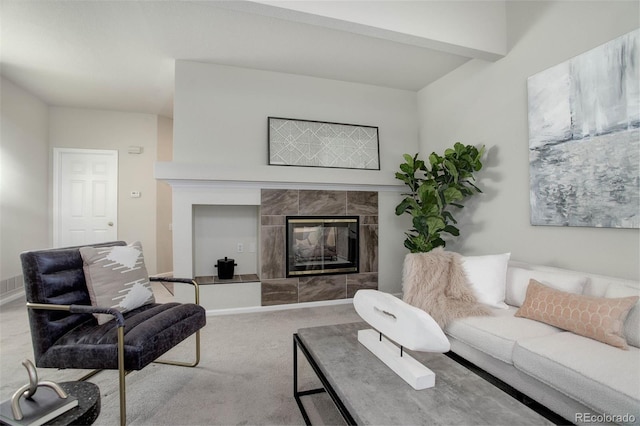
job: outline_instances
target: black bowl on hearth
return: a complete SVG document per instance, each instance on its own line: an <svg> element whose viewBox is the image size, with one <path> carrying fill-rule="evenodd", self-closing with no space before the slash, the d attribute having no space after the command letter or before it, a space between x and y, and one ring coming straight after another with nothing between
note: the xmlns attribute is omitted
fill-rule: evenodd
<svg viewBox="0 0 640 426"><path fill-rule="evenodd" d="M222 280L223 279L232 279L234 275L234 267L237 266L234 259L229 259L226 257L223 259L218 259L215 266L218 270L218 278Z"/></svg>

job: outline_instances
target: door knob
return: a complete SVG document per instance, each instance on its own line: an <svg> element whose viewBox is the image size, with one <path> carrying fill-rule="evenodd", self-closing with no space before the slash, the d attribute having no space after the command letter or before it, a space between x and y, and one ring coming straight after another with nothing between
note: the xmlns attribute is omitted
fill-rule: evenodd
<svg viewBox="0 0 640 426"><path fill-rule="evenodd" d="M108 226L112 227L113 226L113 222L109 221L111 222L108 222Z"/></svg>

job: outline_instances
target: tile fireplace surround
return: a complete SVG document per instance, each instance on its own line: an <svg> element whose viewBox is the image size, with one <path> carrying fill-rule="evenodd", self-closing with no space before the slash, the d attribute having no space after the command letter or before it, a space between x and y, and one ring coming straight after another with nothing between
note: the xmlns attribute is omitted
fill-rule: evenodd
<svg viewBox="0 0 640 426"><path fill-rule="evenodd" d="M263 306L352 298L358 289L378 289L378 193L369 191L302 190L292 189L262 189L260 213L261 301ZM286 278L286 229L285 218L289 216L360 216L360 224L359 273Z"/></svg>

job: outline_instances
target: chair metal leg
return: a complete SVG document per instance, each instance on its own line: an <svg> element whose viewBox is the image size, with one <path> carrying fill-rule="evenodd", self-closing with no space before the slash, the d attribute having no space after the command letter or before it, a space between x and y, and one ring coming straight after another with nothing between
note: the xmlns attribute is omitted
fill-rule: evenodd
<svg viewBox="0 0 640 426"><path fill-rule="evenodd" d="M195 362L191 363L187 362L167 360L154 360L155 363L171 365L190 367L194 367L198 365L200 361L200 330L195 332L196 344L196 351ZM195 304L199 304L199 286L195 279L190 281L194 288L194 292Z"/></svg>
<svg viewBox="0 0 640 426"><path fill-rule="evenodd" d="M195 332L196 346L196 350L195 361L191 363L187 362L167 360L155 360L154 363L181 366L190 367L194 367L198 365L200 361L200 330Z"/></svg>
<svg viewBox="0 0 640 426"><path fill-rule="evenodd" d="M118 370L119 374L119 387L120 409L121 425L125 425L126 421L126 383L124 377L131 372L120 368L120 360L119 360L118 364L119 366ZM78 379L78 381L85 381L97 374L105 370L101 369L97 369L92 371ZM120 353L118 358L120 359Z"/></svg>
<svg viewBox="0 0 640 426"><path fill-rule="evenodd" d="M126 373L124 366L124 327L118 327L118 360L119 382L120 406L120 422L121 426L126 425L126 385L125 381Z"/></svg>
<svg viewBox="0 0 640 426"><path fill-rule="evenodd" d="M120 426L126 426L126 376L130 372L125 370L124 365L124 327L118 327L118 341L117 345L118 359L119 391L120 413ZM81 377L78 381L84 381L105 370L102 369L96 369Z"/></svg>
<svg viewBox="0 0 640 426"><path fill-rule="evenodd" d="M97 370L93 370L87 374L78 379L78 381L85 381L97 374L103 371L105 371L101 369L95 369Z"/></svg>
<svg viewBox="0 0 640 426"><path fill-rule="evenodd" d="M126 376L129 372L124 369L124 327L118 327L118 343L117 347L118 355L119 394L120 410L120 426L126 426ZM196 359L194 363L190 363L173 361L163 361L159 360L154 362L159 363L191 367L195 367L200 362L200 333L199 329L196 333ZM87 379L104 370L98 369L99 370L94 370L79 379L81 381L87 380Z"/></svg>

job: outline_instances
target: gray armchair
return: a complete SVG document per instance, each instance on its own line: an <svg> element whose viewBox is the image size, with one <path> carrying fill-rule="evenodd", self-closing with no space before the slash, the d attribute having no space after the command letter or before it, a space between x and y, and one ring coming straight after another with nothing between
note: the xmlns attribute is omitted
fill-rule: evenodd
<svg viewBox="0 0 640 426"><path fill-rule="evenodd" d="M192 279L150 278L150 280L192 284L195 291L195 303L152 303L123 314L115 309L91 306L83 268L83 261L78 247L65 248L24 252L21 256L28 312L36 366L46 368L91 369L95 370L79 380L85 380L104 369L119 370L120 410L121 425L126 424L126 396L125 375L132 370L140 370L150 363L155 362L194 367L200 362L200 339L199 330L206 325L205 309L198 305L199 299L198 285ZM195 362L162 361L157 358L194 333L196 340ZM111 315L116 319L100 325L92 313L105 313ZM121 241L92 245L103 246L127 245Z"/></svg>

